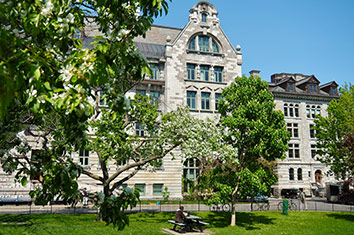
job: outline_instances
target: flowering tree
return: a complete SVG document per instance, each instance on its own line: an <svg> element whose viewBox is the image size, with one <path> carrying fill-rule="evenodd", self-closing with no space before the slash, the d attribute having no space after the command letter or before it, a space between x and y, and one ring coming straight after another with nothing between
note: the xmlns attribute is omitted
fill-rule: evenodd
<svg viewBox="0 0 354 235"><path fill-rule="evenodd" d="M125 95L128 90L141 81L149 70L147 61L137 50L133 43L133 38L144 34L150 27L154 18L167 11L167 1L127 0L100 1L88 0L19 0L0 1L0 70L0 154L2 167L7 172L16 172L16 178L25 185L29 178L38 178L41 186L30 194L43 204L58 197L66 202L75 202L78 198L78 186L76 180L84 170L72 161L69 151L77 151L88 144L90 120L97 119L96 104L98 90L104 92L108 101L106 114L113 120L120 120L130 109L129 103ZM97 24L100 35L91 49L84 48L79 35L85 25L91 23ZM120 212L114 216L118 224L125 225ZM107 222L112 222L107 216ZM33 144L37 145L35 150Z"/></svg>

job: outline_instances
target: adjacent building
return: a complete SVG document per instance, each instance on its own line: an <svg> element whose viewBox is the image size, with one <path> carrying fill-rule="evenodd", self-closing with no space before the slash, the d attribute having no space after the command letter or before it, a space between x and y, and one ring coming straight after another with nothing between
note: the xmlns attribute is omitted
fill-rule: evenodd
<svg viewBox="0 0 354 235"><path fill-rule="evenodd" d="M279 179L277 184L273 186L274 195L280 195L281 189L300 188L304 188L307 195L316 194L323 191L325 182L334 181L333 175L326 175L328 168L323 164L316 160L316 142L314 126L314 118L318 115L327 116L326 110L330 101L338 97L337 89L338 85L334 81L321 85L319 80L313 75L281 73L272 75L269 87L274 96L276 105L276 109L283 111L287 125L287 128L290 133L291 137L289 144L289 148L286 159L278 162L276 170Z"/></svg>

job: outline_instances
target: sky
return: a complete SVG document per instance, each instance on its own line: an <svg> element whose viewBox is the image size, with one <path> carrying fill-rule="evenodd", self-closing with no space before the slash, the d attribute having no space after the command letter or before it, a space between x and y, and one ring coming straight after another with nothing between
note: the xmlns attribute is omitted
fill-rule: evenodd
<svg viewBox="0 0 354 235"><path fill-rule="evenodd" d="M336 81L338 85L342 86L349 82L354 84L354 0L209 0L217 9L221 27L235 48L240 44L243 57L242 73L249 76L249 70L261 70L260 76L263 80L270 81L270 76L275 73L300 73L308 75L314 75L323 84L332 81ZM182 28L188 23L189 10L199 1L193 0L173 0L169 5L168 15L157 18L153 24Z"/></svg>

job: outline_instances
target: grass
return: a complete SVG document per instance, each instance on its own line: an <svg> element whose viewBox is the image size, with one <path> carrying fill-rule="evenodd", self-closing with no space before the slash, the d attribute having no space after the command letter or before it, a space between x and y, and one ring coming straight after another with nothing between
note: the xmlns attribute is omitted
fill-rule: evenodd
<svg viewBox="0 0 354 235"><path fill-rule="evenodd" d="M290 234L304 234L308 235L315 234L353 234L354 228L354 213L326 212L291 211L288 216L281 215L280 211L242 212L237 213L237 227L229 227L230 215L222 212L193 212L193 215L201 216L203 220L211 224L206 228L216 234ZM174 217L174 213L137 213L130 215L130 226L119 232L110 225L106 226L104 222L93 222L97 215L91 214L73 215L51 214L17 215L0 215L0 234L8 234L12 235L21 234L58 234L62 235L67 234L84 235L111 234L162 234L162 228L170 228L173 226L166 221Z"/></svg>

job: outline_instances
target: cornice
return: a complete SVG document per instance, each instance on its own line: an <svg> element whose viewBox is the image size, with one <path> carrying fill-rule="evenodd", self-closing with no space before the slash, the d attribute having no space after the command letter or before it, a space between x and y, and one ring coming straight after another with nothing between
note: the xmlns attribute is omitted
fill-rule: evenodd
<svg viewBox="0 0 354 235"><path fill-rule="evenodd" d="M286 92L272 91L273 94L275 98L283 98L303 100L322 101L329 102L333 99L335 99L339 97L337 96L326 95L316 94L297 93L295 92Z"/></svg>

